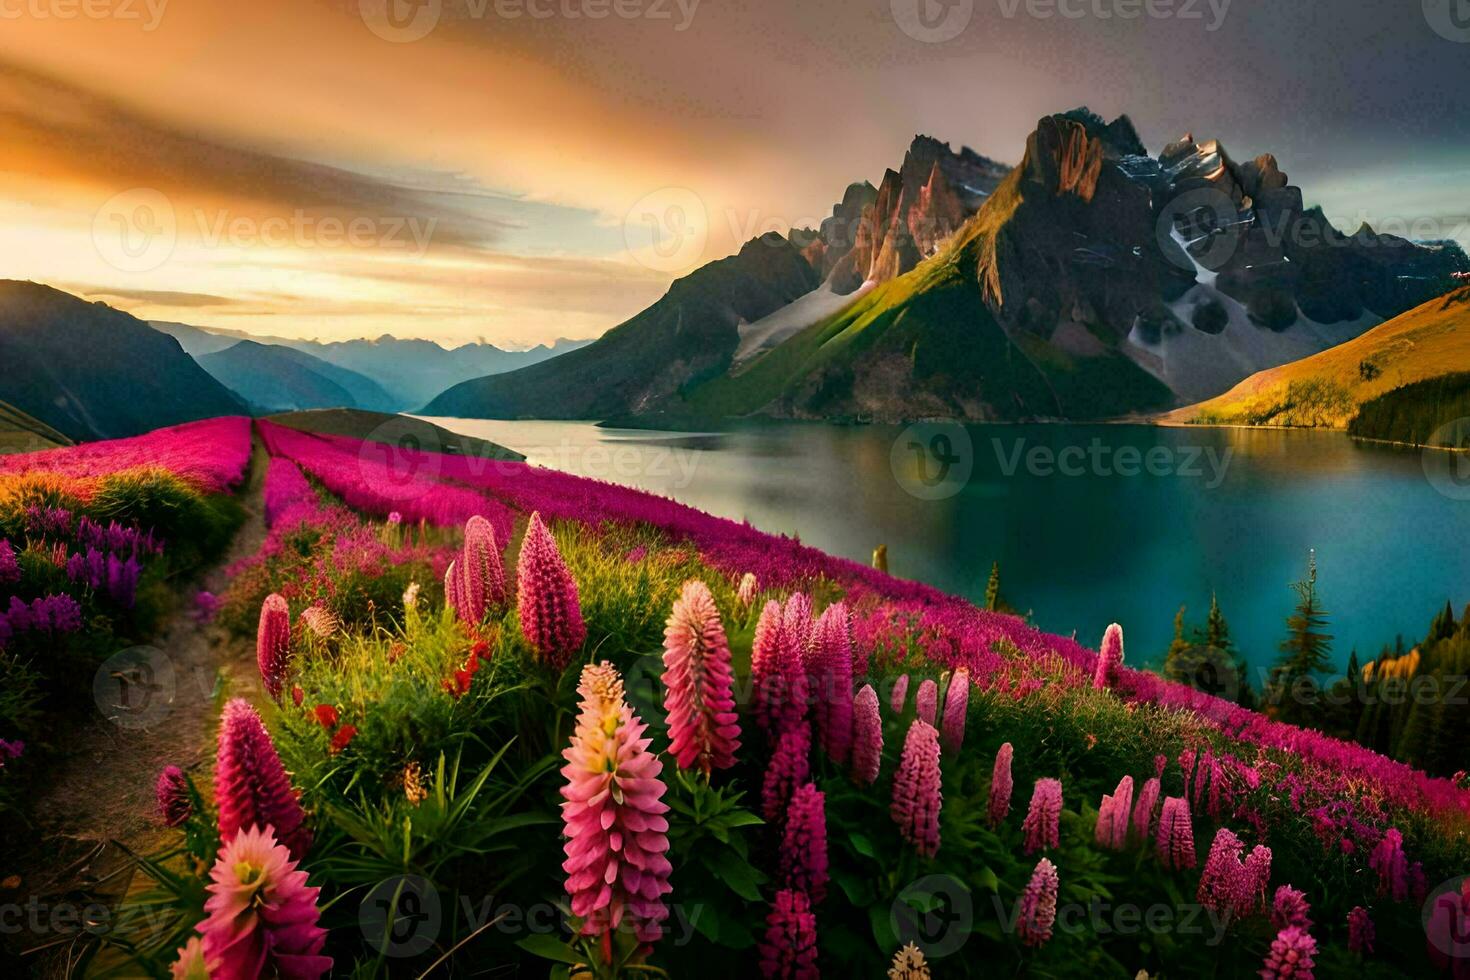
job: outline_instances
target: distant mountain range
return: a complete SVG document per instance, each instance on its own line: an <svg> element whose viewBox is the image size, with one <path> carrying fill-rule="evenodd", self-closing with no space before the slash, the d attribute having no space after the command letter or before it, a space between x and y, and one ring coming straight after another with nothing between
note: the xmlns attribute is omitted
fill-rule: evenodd
<svg viewBox="0 0 1470 980"><path fill-rule="evenodd" d="M1325 350L1446 291L1470 262L1455 243L1414 243L1363 228L1344 236L1304 200L1269 153L1239 164L1218 143L1185 136L1150 157L1126 116L1109 123L1082 108L1041 119L1015 169L922 136L915 139L899 169L887 173L879 186L852 184L822 227L763 237L676 282L663 299L573 356L450 389L427 406L426 413L486 417L617 418L670 424L736 416L894 420L941 416L970 419L1099 418L1162 410L1218 394L1251 373Z"/></svg>
<svg viewBox="0 0 1470 980"><path fill-rule="evenodd" d="M327 362L295 348L263 344L255 341L239 341L222 350L196 356L198 363L215 378L263 414L310 409L343 407L390 412L396 401L374 381L357 373Z"/></svg>
<svg viewBox="0 0 1470 980"><path fill-rule="evenodd" d="M413 411L446 389L465 380L519 369L585 346L591 341L560 340L523 351L508 351L486 343L471 343L449 350L432 341L400 339L385 335L374 340L356 340L332 342L252 335L229 329L156 321L151 326L178 339L185 351L198 358L220 353L244 340L266 347L296 350L351 375L333 374L318 365L297 362L367 400L344 405L376 411ZM293 394L304 402L293 407L305 408L334 406L307 403L312 395L309 387Z"/></svg>
<svg viewBox="0 0 1470 980"><path fill-rule="evenodd" d="M243 413L245 405L187 355L177 342L127 314L33 282L0 280L0 400L74 440L121 437L200 418Z"/></svg>

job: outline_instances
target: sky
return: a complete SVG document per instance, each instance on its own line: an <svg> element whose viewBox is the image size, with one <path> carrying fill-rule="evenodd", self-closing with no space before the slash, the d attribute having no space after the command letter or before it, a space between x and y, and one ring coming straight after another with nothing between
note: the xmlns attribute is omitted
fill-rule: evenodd
<svg viewBox="0 0 1470 980"><path fill-rule="evenodd" d="M145 317L277 335L340 339L389 333L456 344L482 339L512 348L598 335L657 299L674 279L765 231L816 225L854 180L879 181L920 131L1013 164L1040 116L1085 104L1106 117L1129 113L1151 153L1184 133L1219 139L1237 161L1265 152L1345 231L1363 223L1416 238L1470 237L1470 0L1322 0L259 0L0 0L0 277L42 281Z"/></svg>

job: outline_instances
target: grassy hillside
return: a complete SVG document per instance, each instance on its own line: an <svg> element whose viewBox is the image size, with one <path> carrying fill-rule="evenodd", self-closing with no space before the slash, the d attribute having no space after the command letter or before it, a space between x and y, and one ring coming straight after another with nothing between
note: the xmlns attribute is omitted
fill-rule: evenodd
<svg viewBox="0 0 1470 980"><path fill-rule="evenodd" d="M1354 339L1316 355L1255 374L1219 397L1168 413L1163 420L1176 423L1326 426L1344 428L1361 406L1393 390L1453 372L1470 370L1470 290L1469 286L1439 297L1384 323Z"/></svg>
<svg viewBox="0 0 1470 980"><path fill-rule="evenodd" d="M1470 419L1470 372L1455 372L1403 386L1365 402L1348 425L1348 432L1357 437L1448 448L1470 448L1470 428L1463 420Z"/></svg>
<svg viewBox="0 0 1470 980"><path fill-rule="evenodd" d="M4 402L0 402L0 454L32 452L70 444L71 440L56 430Z"/></svg>

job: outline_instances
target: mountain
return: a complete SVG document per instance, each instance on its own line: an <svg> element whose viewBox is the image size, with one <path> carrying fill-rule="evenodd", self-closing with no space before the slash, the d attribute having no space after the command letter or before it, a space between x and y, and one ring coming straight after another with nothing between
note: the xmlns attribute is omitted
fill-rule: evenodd
<svg viewBox="0 0 1470 980"><path fill-rule="evenodd" d="M29 453L72 444L69 439L59 432L5 402L0 402L0 455L14 453Z"/></svg>
<svg viewBox="0 0 1470 980"><path fill-rule="evenodd" d="M73 439L97 439L130 436L190 420L242 413L243 404L185 353L177 341L150 328L146 323L101 303L90 303L56 289L30 282L0 280L0 399Z"/></svg>
<svg viewBox="0 0 1470 980"><path fill-rule="evenodd" d="M258 410L272 412L341 407L383 411L391 402L390 396L371 380L296 349L241 340L226 349L195 357L199 364L215 378Z"/></svg>
<svg viewBox="0 0 1470 980"><path fill-rule="evenodd" d="M613 329L591 345L514 372L464 382L436 397L422 414L462 417L596 419L642 411L676 394L679 388L725 372L740 341L739 324L761 319L816 288L819 275L787 237L770 233L746 243L737 254L708 264L673 283L666 294L646 310Z"/></svg>
<svg viewBox="0 0 1470 980"><path fill-rule="evenodd" d="M1023 162L987 197L976 215L911 272L879 284L847 306L658 408L669 422L755 414L779 417L898 420L935 416L981 419L1109 417L1161 409L1218 393L1251 373L1333 346L1441 292L1470 261L1454 243L1416 244L1363 229L1344 237L1302 200L1269 154L1239 166L1218 143L1181 139L1149 158L1125 116L1110 124L1083 109L1043 118L1028 140Z"/></svg>
<svg viewBox="0 0 1470 980"><path fill-rule="evenodd" d="M1338 346L1302 359L1253 374L1219 397L1168 413L1164 421L1268 425L1318 425L1345 427L1363 405L1398 390L1470 368L1470 287L1461 287L1381 324Z"/></svg>
<svg viewBox="0 0 1470 980"><path fill-rule="evenodd" d="M447 388L464 380L515 370L587 345L590 341L561 340L522 351L508 351L486 343L472 343L449 350L432 341L393 338L387 334L379 338L332 342L252 335L238 330L155 321L151 326L178 339L186 351L196 357L219 352L242 340L297 350L373 382L387 394L387 402L372 407L385 411L414 410Z"/></svg>

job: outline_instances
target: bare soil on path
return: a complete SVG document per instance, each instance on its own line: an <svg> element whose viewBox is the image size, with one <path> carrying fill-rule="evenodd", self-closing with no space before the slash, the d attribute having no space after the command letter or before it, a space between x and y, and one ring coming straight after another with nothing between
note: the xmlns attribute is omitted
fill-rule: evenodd
<svg viewBox="0 0 1470 980"><path fill-rule="evenodd" d="M64 747L32 803L30 840L7 842L0 852L10 854L15 866L0 866L0 910L20 906L20 913L0 925L20 930L0 937L0 976L64 977L72 975L72 961L89 938L74 915L97 903L113 908L136 882L126 849L143 855L159 849L169 838L155 815L154 783L160 770L171 762L191 773L202 786L207 784L219 706L233 692L249 697L256 678L253 647L216 626L198 621L194 613L194 596L201 589L221 594L227 585L226 568L257 551L265 537L262 491L268 457L257 439L246 486L240 498L247 516L227 553L215 567L179 589L179 609L150 647L139 649L152 677L143 697L120 709L113 705L107 718L101 705L64 737ZM7 970L7 961L14 962L20 972Z"/></svg>

